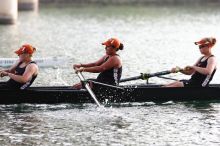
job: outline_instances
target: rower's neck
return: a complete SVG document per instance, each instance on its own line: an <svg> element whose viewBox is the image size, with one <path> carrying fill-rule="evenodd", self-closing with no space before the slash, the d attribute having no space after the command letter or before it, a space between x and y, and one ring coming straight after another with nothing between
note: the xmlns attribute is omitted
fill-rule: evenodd
<svg viewBox="0 0 220 146"><path fill-rule="evenodd" d="M116 53L114 54L108 55L111 57L117 55Z"/></svg>
<svg viewBox="0 0 220 146"><path fill-rule="evenodd" d="M211 56L213 54L209 53L208 54L204 54L205 58L207 58Z"/></svg>
<svg viewBox="0 0 220 146"><path fill-rule="evenodd" d="M24 60L23 63L27 64L31 62L33 60L29 59L26 59L28 60Z"/></svg>

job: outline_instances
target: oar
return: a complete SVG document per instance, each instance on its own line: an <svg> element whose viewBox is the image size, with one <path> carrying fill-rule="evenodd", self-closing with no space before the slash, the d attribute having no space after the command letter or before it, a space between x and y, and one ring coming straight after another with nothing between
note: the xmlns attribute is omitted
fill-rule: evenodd
<svg viewBox="0 0 220 146"><path fill-rule="evenodd" d="M100 107L101 105L97 99L94 93L90 87L88 83L85 79L81 73L82 72L76 71L76 73L78 76L80 80L84 85L87 90L97 105Z"/></svg>
<svg viewBox="0 0 220 146"><path fill-rule="evenodd" d="M149 74L147 73L141 73L141 75L133 77L127 78L120 80L120 82L124 82L128 81L137 80L139 79L146 80L152 77L164 75L170 74L172 72L169 70L165 71L163 71Z"/></svg>
<svg viewBox="0 0 220 146"><path fill-rule="evenodd" d="M178 79L176 79L168 77L160 76L156 76L156 77L164 79L171 80L178 81Z"/></svg>
<svg viewBox="0 0 220 146"><path fill-rule="evenodd" d="M124 90L124 89L125 88L121 87L116 86L103 83L98 82L91 80L87 80L90 81L96 84L108 87L117 89Z"/></svg>

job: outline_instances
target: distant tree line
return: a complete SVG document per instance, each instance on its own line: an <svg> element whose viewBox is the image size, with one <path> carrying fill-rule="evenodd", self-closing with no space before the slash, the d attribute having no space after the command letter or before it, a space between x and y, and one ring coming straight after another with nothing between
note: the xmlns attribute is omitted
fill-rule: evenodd
<svg viewBox="0 0 220 146"><path fill-rule="evenodd" d="M220 0L39 0L41 4L42 3L93 3L106 4L104 5L111 4L220 4Z"/></svg>

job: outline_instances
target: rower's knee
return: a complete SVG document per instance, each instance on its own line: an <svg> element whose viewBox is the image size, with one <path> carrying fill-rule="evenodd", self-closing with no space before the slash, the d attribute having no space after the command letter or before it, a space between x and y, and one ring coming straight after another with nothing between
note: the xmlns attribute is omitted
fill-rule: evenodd
<svg viewBox="0 0 220 146"><path fill-rule="evenodd" d="M80 83L76 83L78 84L73 85L73 88L78 90L81 89L82 89L82 84Z"/></svg>
<svg viewBox="0 0 220 146"><path fill-rule="evenodd" d="M184 86L183 82L178 82L180 81L176 82L175 87L184 87Z"/></svg>
<svg viewBox="0 0 220 146"><path fill-rule="evenodd" d="M184 87L184 86L183 82L177 81L175 82L174 82L164 86L165 87Z"/></svg>

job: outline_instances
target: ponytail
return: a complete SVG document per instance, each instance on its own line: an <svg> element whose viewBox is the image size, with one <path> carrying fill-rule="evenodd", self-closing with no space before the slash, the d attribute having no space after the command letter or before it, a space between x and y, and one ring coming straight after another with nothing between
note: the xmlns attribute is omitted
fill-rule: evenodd
<svg viewBox="0 0 220 146"><path fill-rule="evenodd" d="M117 52L119 50L123 50L124 48L124 46L121 42L120 45L118 49L117 48Z"/></svg>

